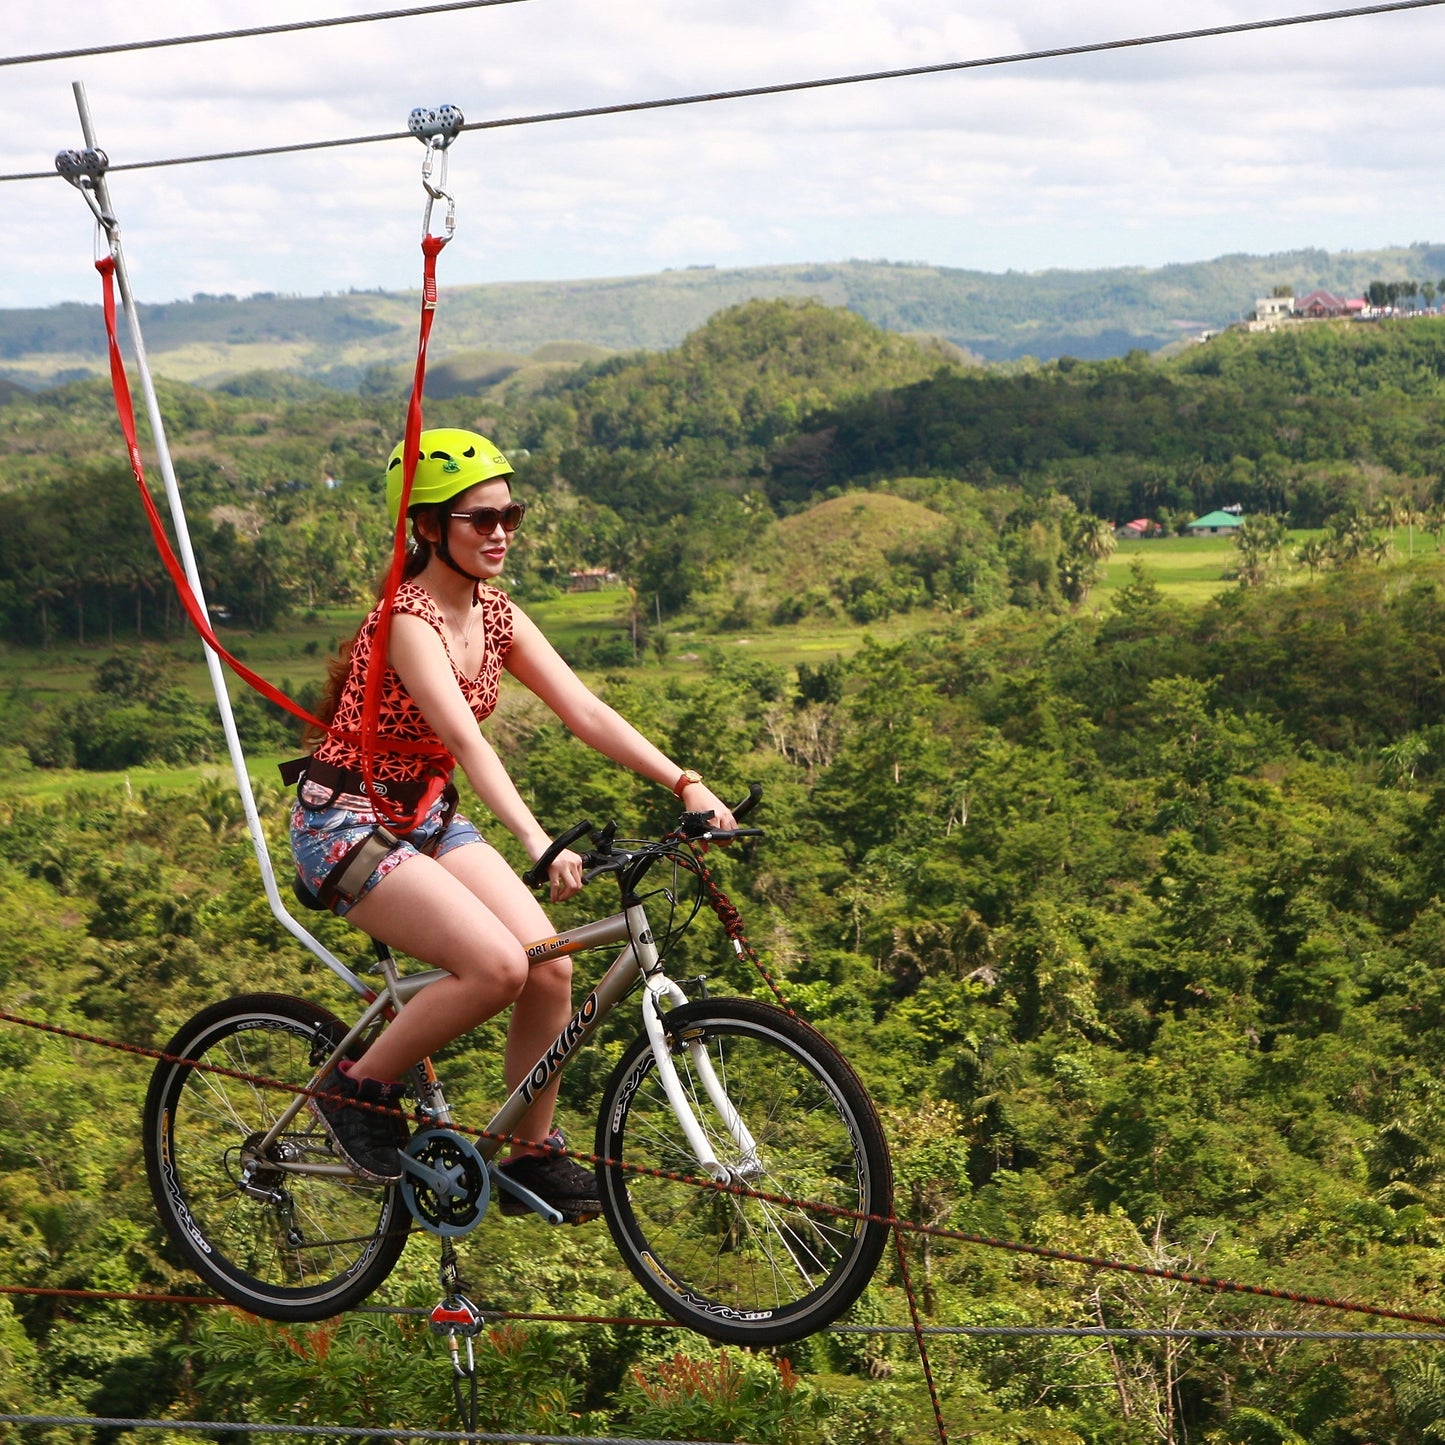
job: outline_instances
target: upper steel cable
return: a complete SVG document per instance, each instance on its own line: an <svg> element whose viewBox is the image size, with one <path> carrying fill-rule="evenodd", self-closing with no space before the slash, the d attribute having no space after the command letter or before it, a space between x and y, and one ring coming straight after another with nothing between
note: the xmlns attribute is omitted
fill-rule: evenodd
<svg viewBox="0 0 1445 1445"><path fill-rule="evenodd" d="M446 2L363 14L284 23L180 36L28 54L0 58L0 67L88 57L219 41L254 37L396 19L521 2L518 0L444 0Z"/></svg>
<svg viewBox="0 0 1445 1445"><path fill-rule="evenodd" d="M1041 49L997 56L641 101L630 102L466 123L463 130L485 130L581 119L791 93L877 81L933 75L1101 53L1436 7L1445 0L1389 0L1383 3L1123 39ZM112 172L252 158L366 144L409 138L405 131L306 142L109 165ZM0 174L0 182L55 178L54 170ZM481 3L503 3L507 0L477 0Z"/></svg>

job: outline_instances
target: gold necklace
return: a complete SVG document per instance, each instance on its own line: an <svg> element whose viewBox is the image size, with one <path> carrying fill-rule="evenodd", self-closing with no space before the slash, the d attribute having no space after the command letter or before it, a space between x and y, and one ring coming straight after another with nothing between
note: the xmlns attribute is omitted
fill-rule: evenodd
<svg viewBox="0 0 1445 1445"><path fill-rule="evenodd" d="M475 597L468 614L465 628L458 629L452 624L454 634L460 629L461 635L461 650L465 653L469 646L473 626L479 609Z"/></svg>

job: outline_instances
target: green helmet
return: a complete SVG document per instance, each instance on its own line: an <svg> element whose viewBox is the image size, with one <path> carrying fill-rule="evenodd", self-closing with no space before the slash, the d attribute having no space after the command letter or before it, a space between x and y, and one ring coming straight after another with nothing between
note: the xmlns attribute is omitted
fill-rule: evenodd
<svg viewBox="0 0 1445 1445"><path fill-rule="evenodd" d="M490 440L476 433L454 428L422 430L419 439L418 459L408 506L445 502L481 482L512 475L513 470L506 458ZM389 514L393 528L398 522L403 479L403 441L393 449L387 464L386 493Z"/></svg>

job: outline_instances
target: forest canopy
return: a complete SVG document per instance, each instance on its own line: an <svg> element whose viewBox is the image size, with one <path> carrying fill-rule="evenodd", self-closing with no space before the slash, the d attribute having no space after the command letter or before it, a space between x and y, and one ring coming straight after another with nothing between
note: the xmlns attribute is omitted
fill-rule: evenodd
<svg viewBox="0 0 1445 1445"><path fill-rule="evenodd" d="M1445 1111L1435 1062L1445 1044L1445 563L1344 545L1363 528L1424 529L1438 508L1445 344L1432 321L1221 338L1181 355L984 372L816 305L754 304L723 315L672 353L587 362L539 388L438 401L429 420L486 427L512 455L530 508L512 590L524 600L557 592L577 568L611 570L660 634L686 617L700 657L686 670L631 644L597 670L609 700L731 797L762 781L766 840L709 860L789 999L843 1050L880 1104L895 1157L899 1214L982 1237L1433 1315L1445 1314ZM959 1243L911 1240L909 1258L927 1324L1130 1328L1129 1338L939 1336L934 1355L944 1411L954 1431L992 1442L1422 1442L1445 1432L1445 1384L1430 1357L1408 1346L1333 1339L1183 1338L1160 1330L1353 1327L1357 1318ZM269 917L234 790L214 781L167 794L94 785L0 802L0 999L8 1012L147 1047L239 985L336 1001L330 979ZM205 750L211 726L158 645L174 629L100 391L83 382L0 405L11 526L0 537L6 644L41 667L62 643L95 658L89 689L43 710L18 689L0 703L17 775L114 766L129 745L181 763ZM370 1316L291 1334L223 1313L49 1297L0 1297L0 1409L417 1426L449 1423L448 1364L421 1330ZM698 1340L532 1322L487 1335L487 1429L873 1445L929 1439L932 1412L907 1338L823 1335L776 1358L725 1359ZM330 605L362 606L384 551L378 475L396 417L382 399L295 397L254 384L244 396L165 388L209 593L255 638ZM137 1120L145 1064L9 1026L0 1038L0 1277L21 1287L173 1292L191 1283L159 1236L145 1190ZM1336 541L1327 563L1262 568L1200 607L1173 602L1142 564L1102 607L1088 579L1117 522L1226 505ZM480 1304L531 1312L647 1313L604 1239L487 1222L464 1251ZM643 831L669 823L669 797L601 762L543 714L506 698L492 734L540 819L557 829L586 814ZM731 645L741 632L826 621L858 630L852 652L780 663ZM713 929L700 923L678 948L678 975L709 974L713 991L768 995ZM500 1031L490 1025L455 1046L444 1066L478 1116L499 1091ZM414 1239L381 1304L433 1304L436 1251ZM565 1120L581 1140L618 1033L564 1089ZM908 1304L891 1263L853 1315L861 1324L905 1324ZM267 782L258 791L279 854L287 798ZM357 958L358 938L328 917L323 940ZM274 719L256 707L248 736L278 745ZM409 1394L371 1390L403 1358ZM868 629L905 615L918 625L884 639Z"/></svg>

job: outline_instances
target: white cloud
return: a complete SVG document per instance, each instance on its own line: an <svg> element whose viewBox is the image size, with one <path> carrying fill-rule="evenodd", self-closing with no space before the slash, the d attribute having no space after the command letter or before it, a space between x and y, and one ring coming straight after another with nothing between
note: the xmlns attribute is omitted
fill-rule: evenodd
<svg viewBox="0 0 1445 1445"><path fill-rule="evenodd" d="M1445 31L1445 8L1029 64L580 121L466 133L449 164L461 225L440 266L446 282L625 274L688 263L754 264L871 255L993 270L1163 262L1304 245L1357 249L1440 235L1437 137L1445 109L1432 69ZM971 0L966 15L953 0L646 0L529 0L474 11L6 69L0 87L0 172L49 171L55 150L80 143L69 80L84 79L101 141L115 163L402 130L411 106L453 101L476 121L991 55L1263 18L1288 8L1262 0L1175 0L1162 18L1157 0ZM417 285L421 148L411 141L111 176L138 294L157 301L202 290L303 292ZM152 0L143 11L92 0L9 7L0 44L5 55L334 15L341 0ZM61 181L0 184L0 306L95 299L88 212Z"/></svg>
<svg viewBox="0 0 1445 1445"><path fill-rule="evenodd" d="M697 258L729 258L743 250L743 242L735 230L722 218L706 215L672 215L657 229L648 240L648 253L661 264L671 266L698 264Z"/></svg>

